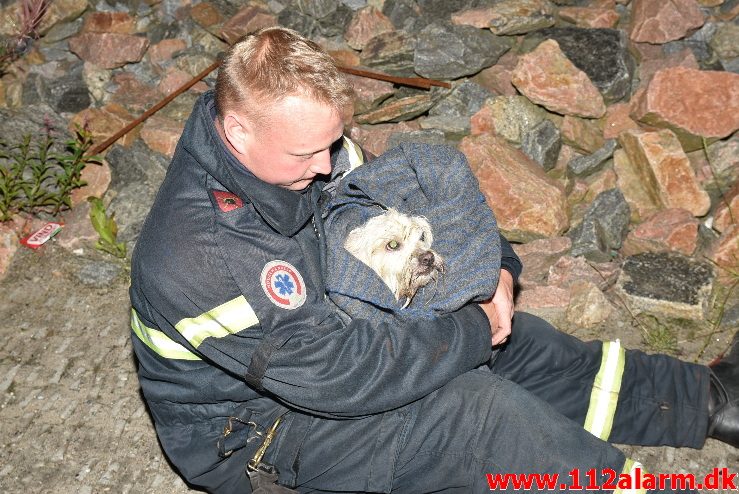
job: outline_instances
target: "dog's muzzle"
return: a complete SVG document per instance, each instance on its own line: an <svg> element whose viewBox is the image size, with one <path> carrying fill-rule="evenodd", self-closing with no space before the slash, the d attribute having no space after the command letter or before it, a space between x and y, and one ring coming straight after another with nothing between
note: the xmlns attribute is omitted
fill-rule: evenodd
<svg viewBox="0 0 739 494"><path fill-rule="evenodd" d="M417 257L418 263L418 271L420 275L424 275L428 274L437 268L435 261L437 260L433 252L429 251L425 251Z"/></svg>

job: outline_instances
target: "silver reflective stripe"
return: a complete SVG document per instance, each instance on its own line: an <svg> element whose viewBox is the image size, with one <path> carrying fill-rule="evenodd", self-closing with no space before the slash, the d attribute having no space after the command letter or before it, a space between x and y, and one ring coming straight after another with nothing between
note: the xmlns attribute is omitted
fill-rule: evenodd
<svg viewBox="0 0 739 494"><path fill-rule="evenodd" d="M132 309L131 323L132 329L138 338L152 350L159 355L166 358L185 360L201 360L198 356L190 352L183 346L169 338L166 334L158 330L149 327L143 324L135 310Z"/></svg>
<svg viewBox="0 0 739 494"><path fill-rule="evenodd" d="M584 426L586 430L603 440L608 440L612 427L623 376L625 361L625 351L621 346L619 340L612 342L604 342L603 347L601 365L598 373L595 378L591 394L588 412Z"/></svg>
<svg viewBox="0 0 739 494"><path fill-rule="evenodd" d="M242 295L194 318L184 318L175 325L175 329L180 333L197 349L207 337L220 338L230 335L259 324L258 318L252 308L243 295Z"/></svg>
<svg viewBox="0 0 739 494"><path fill-rule="evenodd" d="M646 488L636 488L637 482L636 474L637 474L636 468L640 469L639 476L643 476L646 472L643 468L642 464L631 459L627 458L621 473L629 476L632 488L623 489L618 488L612 492L615 494L646 494L647 490ZM616 479L617 483L618 479Z"/></svg>
<svg viewBox="0 0 739 494"><path fill-rule="evenodd" d="M344 140L343 147L347 150L349 159L350 167L350 171L354 169L363 164L364 160L362 151L355 143L345 136L344 135Z"/></svg>

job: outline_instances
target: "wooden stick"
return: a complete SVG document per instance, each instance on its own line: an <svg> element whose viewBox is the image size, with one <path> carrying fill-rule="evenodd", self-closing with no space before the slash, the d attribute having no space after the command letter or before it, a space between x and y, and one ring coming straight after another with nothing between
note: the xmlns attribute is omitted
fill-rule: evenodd
<svg viewBox="0 0 739 494"><path fill-rule="evenodd" d="M90 150L90 154L94 156L104 151L119 139L168 104L178 96L190 88L211 73L220 65L220 61L216 61L189 81L153 106L136 119L118 131L112 136L100 144L95 146ZM339 70L346 73L363 77L369 78L425 89L429 89L433 86L451 88L451 84L441 81L422 78L410 78L398 77L380 73L340 66L337 66Z"/></svg>
<svg viewBox="0 0 739 494"><path fill-rule="evenodd" d="M451 88L451 84L446 82L431 79L421 78L408 78L393 76L385 74L356 69L342 66L338 66L338 69L343 72L350 74L399 84L426 89L430 89L432 85L445 88Z"/></svg>
<svg viewBox="0 0 739 494"><path fill-rule="evenodd" d="M188 89L204 78L219 66L220 60L212 64L189 81L153 106L136 119L121 129L105 141L100 144L95 146L90 152L92 156L100 153L110 147L113 143L136 127Z"/></svg>

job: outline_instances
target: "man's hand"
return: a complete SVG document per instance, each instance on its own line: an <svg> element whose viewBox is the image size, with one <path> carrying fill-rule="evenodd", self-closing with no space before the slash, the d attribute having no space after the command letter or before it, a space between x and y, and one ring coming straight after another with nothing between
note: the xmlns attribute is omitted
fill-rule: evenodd
<svg viewBox="0 0 739 494"><path fill-rule="evenodd" d="M513 295L513 277L507 270L501 269L499 282L495 293L492 298L480 304L481 307L488 317L491 325L492 339L493 346L503 343L507 339L511 332L511 323L514 312Z"/></svg>

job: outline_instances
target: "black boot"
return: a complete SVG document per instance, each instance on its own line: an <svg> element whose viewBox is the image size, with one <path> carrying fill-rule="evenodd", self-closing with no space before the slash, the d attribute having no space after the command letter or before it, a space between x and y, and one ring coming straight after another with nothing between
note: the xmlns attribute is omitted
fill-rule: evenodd
<svg viewBox="0 0 739 494"><path fill-rule="evenodd" d="M709 365L710 375L709 422L708 436L739 448L739 331L734 337L728 351L721 359Z"/></svg>

